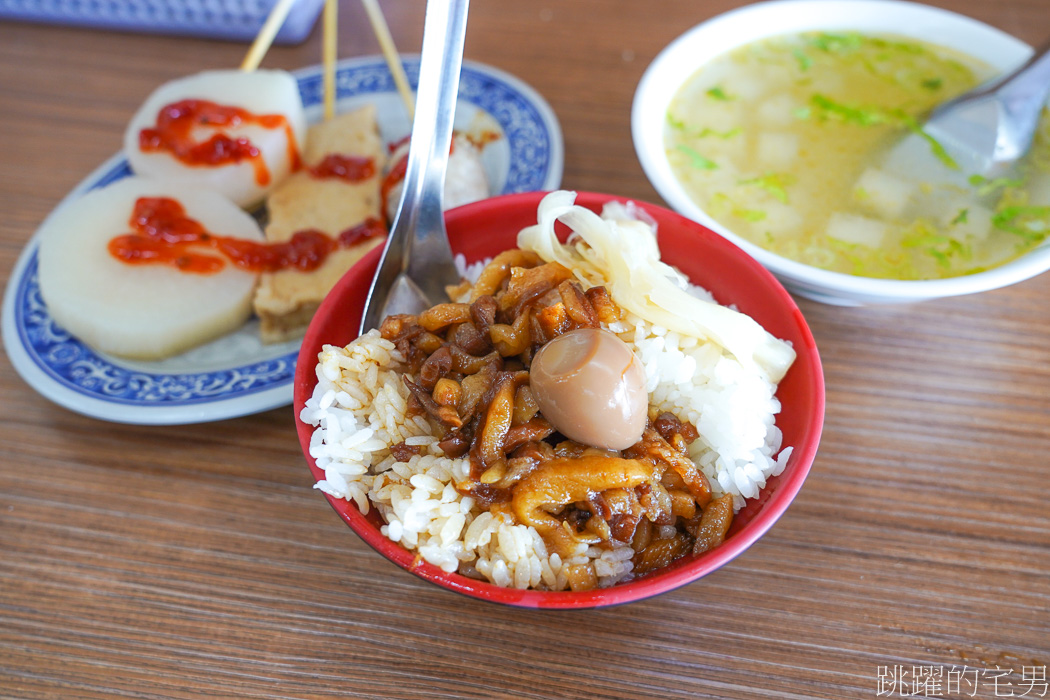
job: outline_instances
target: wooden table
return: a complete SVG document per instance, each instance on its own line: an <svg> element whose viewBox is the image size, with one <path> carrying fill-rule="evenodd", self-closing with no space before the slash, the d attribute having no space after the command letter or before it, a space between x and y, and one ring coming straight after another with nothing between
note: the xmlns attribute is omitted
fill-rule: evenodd
<svg viewBox="0 0 1050 700"><path fill-rule="evenodd" d="M139 427L101 422L60 409L28 387L4 358L0 372L0 697L175 697L871 698L886 690L892 676L910 681L925 668L943 675L925 697L1050 697L1044 681L1050 651L1050 510L1046 493L1050 448L1050 274L1001 291L910 306L846 309L799 300L822 353L827 383L827 417L821 449L808 481L788 512L764 538L728 566L692 585L644 602L592 612L538 612L500 607L443 591L386 562L346 529L313 486L295 436L291 408L216 423L173 427ZM208 68L238 65L246 49L240 44L0 22L0 274L5 282L33 230L72 186L119 149L125 122L148 92L164 80ZM474 2L468 29L467 57L514 73L541 92L559 115L566 142L565 186L660 202L634 157L628 111L637 80L657 52L682 31L739 3L660 0ZM1050 4L1043 0L939 0L938 4L971 15L1037 45L1050 35ZM348 0L340 13L341 56L379 52L360 6ZM419 51L423 3L389 3L385 8L399 48ZM300 46L273 48L264 66L293 68L318 62L320 32ZM945 692L953 676L961 693Z"/></svg>

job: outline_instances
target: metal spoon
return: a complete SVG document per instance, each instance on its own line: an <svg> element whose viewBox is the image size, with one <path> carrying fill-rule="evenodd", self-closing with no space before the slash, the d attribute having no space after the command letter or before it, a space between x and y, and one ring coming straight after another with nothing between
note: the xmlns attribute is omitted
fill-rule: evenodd
<svg viewBox="0 0 1050 700"><path fill-rule="evenodd" d="M445 286L460 282L448 242L443 215L443 191L451 142L465 36L468 0L432 0L427 3L415 112L401 200L365 305L360 332L364 333L379 326L386 316L399 313L417 314L445 297Z"/></svg>
<svg viewBox="0 0 1050 700"><path fill-rule="evenodd" d="M940 144L957 167L948 179L964 185L973 174L988 178L1002 177L1028 152L1050 91L1050 43L1017 70L945 103L933 111L923 126L923 131ZM892 150L887 162L892 170L910 174L913 179L928 179L931 172L939 172L943 180L948 174L949 167L942 156L939 160L920 136L912 136L905 139Z"/></svg>

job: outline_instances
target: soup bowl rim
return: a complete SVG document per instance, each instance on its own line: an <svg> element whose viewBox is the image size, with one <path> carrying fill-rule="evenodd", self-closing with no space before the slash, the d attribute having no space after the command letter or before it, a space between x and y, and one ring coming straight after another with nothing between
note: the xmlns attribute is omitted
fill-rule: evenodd
<svg viewBox="0 0 1050 700"><path fill-rule="evenodd" d="M887 33L923 40L965 52L1004 72L1024 63L1034 53L1031 46L999 29L952 11L902 0L768 0L726 12L692 27L665 47L647 68L637 88L632 106L632 135L637 155L650 182L670 207L732 241L775 274L790 291L822 302L842 305L905 302L982 292L1022 281L1050 269L1050 239L1008 263L967 275L933 280L897 280L858 276L827 270L790 259L756 245L713 218L691 198L672 171L664 144L664 127L667 109L676 92L703 64L728 51L761 39L804 31L830 30Z"/></svg>

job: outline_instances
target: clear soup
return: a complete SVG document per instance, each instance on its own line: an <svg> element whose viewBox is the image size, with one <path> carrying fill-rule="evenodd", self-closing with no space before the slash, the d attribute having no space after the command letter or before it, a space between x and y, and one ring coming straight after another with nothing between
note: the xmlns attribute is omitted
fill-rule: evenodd
<svg viewBox="0 0 1050 700"><path fill-rule="evenodd" d="M785 257L817 267L858 276L912 280L942 278L969 274L1007 262L1042 242L1050 232L1050 120L1045 112L1032 150L1015 174L994 181L951 170L951 160L934 140L922 135L918 126L930 109L992 77L992 69L968 56L910 38L842 33L806 33L758 41L717 58L695 73L676 94L667 112L665 143L673 171L694 201L724 226L753 243ZM918 143L943 162L946 178L923 182L894 157L891 147L911 132L919 135Z"/></svg>

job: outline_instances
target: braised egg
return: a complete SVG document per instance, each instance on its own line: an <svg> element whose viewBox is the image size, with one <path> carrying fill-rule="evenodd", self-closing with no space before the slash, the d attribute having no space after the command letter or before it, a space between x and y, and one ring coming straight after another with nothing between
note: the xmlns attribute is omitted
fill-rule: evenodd
<svg viewBox="0 0 1050 700"><path fill-rule="evenodd" d="M575 441L603 449L623 450L639 442L646 424L648 409L645 372L641 362L627 345L614 334L606 330L589 328L570 331L553 339L541 348L533 359L530 371L530 383L541 412L560 433Z"/></svg>

